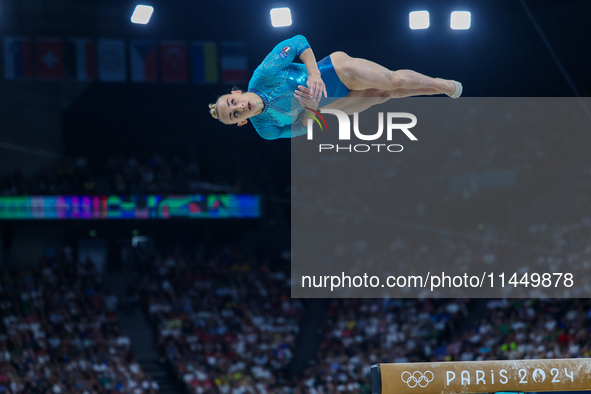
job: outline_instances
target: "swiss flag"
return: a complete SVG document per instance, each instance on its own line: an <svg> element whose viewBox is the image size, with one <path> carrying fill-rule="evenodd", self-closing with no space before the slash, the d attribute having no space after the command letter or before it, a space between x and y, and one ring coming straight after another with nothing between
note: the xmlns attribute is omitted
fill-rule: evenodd
<svg viewBox="0 0 591 394"><path fill-rule="evenodd" d="M41 80L62 80L64 77L64 50L62 39L46 38L38 38L35 44L37 78Z"/></svg>
<svg viewBox="0 0 591 394"><path fill-rule="evenodd" d="M188 71L187 48L186 43L181 41L163 41L161 44L161 54L162 78L163 82L175 82L186 83L188 80Z"/></svg>

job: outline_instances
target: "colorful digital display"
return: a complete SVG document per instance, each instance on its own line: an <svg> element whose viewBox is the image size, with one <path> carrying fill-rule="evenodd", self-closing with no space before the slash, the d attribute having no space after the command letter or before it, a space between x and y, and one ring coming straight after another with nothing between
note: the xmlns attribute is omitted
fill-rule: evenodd
<svg viewBox="0 0 591 394"><path fill-rule="evenodd" d="M228 194L198 194L188 195L165 196L159 195L125 196L28 196L0 197L0 220L75 219L171 219L180 218L199 219L222 218L260 218L260 200L258 196L252 195Z"/></svg>

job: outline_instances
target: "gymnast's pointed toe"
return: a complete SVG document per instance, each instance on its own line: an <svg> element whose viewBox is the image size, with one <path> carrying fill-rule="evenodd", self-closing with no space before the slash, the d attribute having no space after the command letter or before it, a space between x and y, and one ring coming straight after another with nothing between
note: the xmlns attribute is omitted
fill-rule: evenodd
<svg viewBox="0 0 591 394"><path fill-rule="evenodd" d="M455 91L450 97L454 99L458 98L461 96L463 89L462 85L460 82L456 81L451 81L454 83L455 87Z"/></svg>

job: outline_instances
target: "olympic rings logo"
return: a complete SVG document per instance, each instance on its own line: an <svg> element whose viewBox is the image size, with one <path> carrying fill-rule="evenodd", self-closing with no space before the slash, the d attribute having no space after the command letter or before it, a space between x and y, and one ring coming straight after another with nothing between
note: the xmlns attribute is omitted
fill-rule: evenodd
<svg viewBox="0 0 591 394"><path fill-rule="evenodd" d="M402 381L407 384L409 388L414 388L418 386L424 389L434 378L434 374L430 371L426 371L422 374L420 371L416 371L412 374L406 370L401 376Z"/></svg>

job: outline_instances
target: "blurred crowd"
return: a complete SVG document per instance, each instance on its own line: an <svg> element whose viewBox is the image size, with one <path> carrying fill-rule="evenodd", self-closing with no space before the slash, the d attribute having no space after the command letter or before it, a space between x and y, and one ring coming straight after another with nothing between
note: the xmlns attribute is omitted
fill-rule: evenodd
<svg viewBox="0 0 591 394"><path fill-rule="evenodd" d="M369 374L371 365L384 362L421 362L570 358L591 358L591 301L587 299L485 299L468 301L460 299L442 300L356 300L333 300L323 335L323 341L318 353L318 362L306 370L296 389L296 393L329 394L345 392L370 393Z"/></svg>
<svg viewBox="0 0 591 394"><path fill-rule="evenodd" d="M275 393L288 385L284 370L292 359L302 311L302 302L290 298L289 280L285 271L272 268L273 264L244 256L240 252L228 248L213 255L172 253L163 257L155 256L147 259L139 284L140 295L158 332L157 345L162 355L173 367L179 377L193 393Z"/></svg>
<svg viewBox="0 0 591 394"><path fill-rule="evenodd" d="M193 153L184 156L176 155L171 157L158 154L154 154L142 160L135 157L110 157L104 162L90 161L83 157L62 159L55 166L32 177L25 177L19 171L0 174L0 195L62 195L99 194L103 195L114 194L158 194L175 193L230 192L238 190L239 184L236 178L221 177L217 171L210 176L204 175L201 166Z"/></svg>
<svg viewBox="0 0 591 394"><path fill-rule="evenodd" d="M448 345L440 349L440 360L450 360L473 361L473 360L570 358L591 357L591 299L501 299L489 300L486 304L486 309L480 321L476 321L472 328L456 335L455 339Z"/></svg>
<svg viewBox="0 0 591 394"><path fill-rule="evenodd" d="M380 363L425 361L433 358L438 345L451 333L460 328L461 321L469 316L469 300L399 299L337 299L331 301L316 364L306 370L298 385L298 392L316 394L324 393L329 394L345 392L362 393L370 393L369 374L372 365Z"/></svg>
<svg viewBox="0 0 591 394"><path fill-rule="evenodd" d="M118 304L117 297L106 292L100 282L94 264L90 262L83 264L71 259L51 258L41 262L37 268L3 273L0 282L0 393L59 393L105 394L109 393L154 394L158 392L158 386L149 376L145 375L130 350L130 338L121 332L116 312Z"/></svg>

